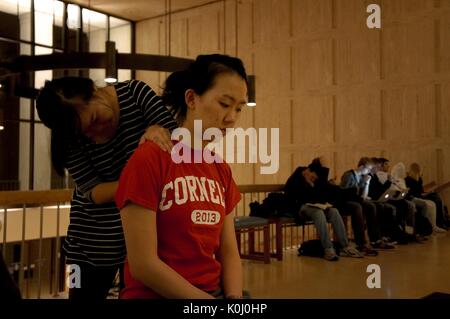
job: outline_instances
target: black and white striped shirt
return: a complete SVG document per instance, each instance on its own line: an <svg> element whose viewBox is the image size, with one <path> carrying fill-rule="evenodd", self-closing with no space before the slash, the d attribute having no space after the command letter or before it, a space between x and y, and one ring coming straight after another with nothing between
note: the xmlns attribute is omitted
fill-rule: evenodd
<svg viewBox="0 0 450 319"><path fill-rule="evenodd" d="M103 204L95 204L90 200L88 195L94 186L102 183L118 181L121 172L127 161L136 148L147 127L156 124L172 130L177 126L171 114L151 88L142 81L131 80L126 82L119 83L115 86L119 102L120 112L119 126L114 138L104 144L86 144L79 147L70 149L68 155L67 168L76 184L71 203L70 222L66 239L63 247L66 254L68 263L86 263L96 266L110 266L122 263L126 254L125 243L119 212L114 202Z"/></svg>

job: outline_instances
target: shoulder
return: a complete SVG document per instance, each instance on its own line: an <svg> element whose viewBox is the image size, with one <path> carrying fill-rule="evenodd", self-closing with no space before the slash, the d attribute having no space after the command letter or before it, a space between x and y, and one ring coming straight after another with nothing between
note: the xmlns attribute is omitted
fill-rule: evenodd
<svg viewBox="0 0 450 319"><path fill-rule="evenodd" d="M148 90L152 91L152 89L149 85L142 81L138 80L128 80L126 81L120 82L115 85L116 91L122 93L125 91L129 92L132 94L138 94L143 90Z"/></svg>
<svg viewBox="0 0 450 319"><path fill-rule="evenodd" d="M228 179L232 177L232 171L230 165L224 161L220 162L221 161L215 161L216 166L218 171L221 176L226 178Z"/></svg>
<svg viewBox="0 0 450 319"><path fill-rule="evenodd" d="M146 83L142 81L138 80L128 80L129 84L128 84L130 88L133 92L139 93L139 91L144 90L148 90L153 91L151 87Z"/></svg>
<svg viewBox="0 0 450 319"><path fill-rule="evenodd" d="M353 170L348 170L344 172L343 176L348 177L353 176Z"/></svg>
<svg viewBox="0 0 450 319"><path fill-rule="evenodd" d="M159 165L169 157L170 159L170 154L162 150L158 145L151 141L146 141L146 142L138 146L131 157L129 161L133 163L148 164L155 164Z"/></svg>

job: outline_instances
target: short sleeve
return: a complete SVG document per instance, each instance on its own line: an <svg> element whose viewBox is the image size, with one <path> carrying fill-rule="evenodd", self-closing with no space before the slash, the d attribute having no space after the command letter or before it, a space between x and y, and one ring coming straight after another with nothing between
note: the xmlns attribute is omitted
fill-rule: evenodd
<svg viewBox="0 0 450 319"><path fill-rule="evenodd" d="M228 164L224 163L223 164L224 168L226 185L225 192L225 212L227 215L230 214L241 199L241 195L237 185L236 184L232 176L232 173L230 168Z"/></svg>
<svg viewBox="0 0 450 319"><path fill-rule="evenodd" d="M149 209L156 212L158 208L161 194L162 184L162 169L161 152L158 146L152 142L146 142L138 148L130 158L122 172L119 182L118 188L116 192L115 199L117 207L121 209L130 202Z"/></svg>

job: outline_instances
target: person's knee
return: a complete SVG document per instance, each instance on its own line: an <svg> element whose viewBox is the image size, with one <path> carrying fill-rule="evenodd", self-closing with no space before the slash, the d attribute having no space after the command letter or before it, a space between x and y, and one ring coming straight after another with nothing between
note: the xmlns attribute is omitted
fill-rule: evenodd
<svg viewBox="0 0 450 319"><path fill-rule="evenodd" d="M316 223L326 223L326 218L323 210L322 210L318 208L312 208L309 212L309 217Z"/></svg>
<svg viewBox="0 0 450 319"><path fill-rule="evenodd" d="M336 208L332 207L333 208L329 208L327 213L330 220L340 218L339 212Z"/></svg>

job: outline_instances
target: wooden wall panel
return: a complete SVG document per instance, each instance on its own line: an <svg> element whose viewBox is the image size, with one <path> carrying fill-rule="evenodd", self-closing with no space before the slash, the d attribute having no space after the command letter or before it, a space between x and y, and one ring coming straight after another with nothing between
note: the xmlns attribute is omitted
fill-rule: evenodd
<svg viewBox="0 0 450 319"><path fill-rule="evenodd" d="M237 9L238 9L237 16L238 14L237 23L237 39L238 53L245 51L252 50L255 41L254 22L255 22L254 15L254 6L252 1L238 1L237 4L238 4ZM227 11L227 16L231 15L235 16L236 6L229 11ZM234 21L234 29L236 32L236 21ZM229 21L227 18L227 29L230 29L228 22ZM232 1L231 3L236 3L236 1Z"/></svg>
<svg viewBox="0 0 450 319"><path fill-rule="evenodd" d="M302 95L293 101L292 127L293 127L293 144L310 145L328 144L333 143L333 127L332 98L331 96L309 95Z"/></svg>
<svg viewBox="0 0 450 319"><path fill-rule="evenodd" d="M279 128L280 144L285 146L290 140L290 120L288 123L287 121L290 117L290 100L286 98L279 98L272 96L259 100L255 109L255 120L254 127L258 129L261 128Z"/></svg>
<svg viewBox="0 0 450 319"><path fill-rule="evenodd" d="M174 56L183 57L187 57L188 48L187 50L188 42L188 36L187 34L188 30L187 26L188 20L185 18L174 20L171 25L170 38L170 55Z"/></svg>
<svg viewBox="0 0 450 319"><path fill-rule="evenodd" d="M332 63L332 41L329 39L318 39L316 40L300 40L293 48L293 64L292 68L293 76L293 85L295 90L302 91L312 89L318 89L332 84L332 74L333 70Z"/></svg>
<svg viewBox="0 0 450 319"><path fill-rule="evenodd" d="M361 84L370 81L374 81L378 79L380 74L380 70L379 47L380 43L379 33L376 31L354 32L336 40L336 81L338 85L355 84Z"/></svg>
<svg viewBox="0 0 450 319"><path fill-rule="evenodd" d="M381 117L380 108L380 95L378 91L374 90L352 89L341 93L337 96L336 119L336 139L338 143L349 144L364 145L371 144L380 139L381 135L379 122Z"/></svg>
<svg viewBox="0 0 450 319"><path fill-rule="evenodd" d="M224 42L221 31L220 11L219 11L221 7L217 6L209 6L202 10L202 29L201 36L197 38L198 41L201 40L201 44L202 54L215 53L222 53L223 47L223 42Z"/></svg>
<svg viewBox="0 0 450 319"><path fill-rule="evenodd" d="M286 47L278 47L259 50L255 53L255 73L258 86L257 93L261 96L285 96L290 91L290 66L288 62L290 58L290 54L289 47L285 46Z"/></svg>
<svg viewBox="0 0 450 319"><path fill-rule="evenodd" d="M296 36L300 34L321 32L330 30L332 26L331 24L332 20L332 8L331 4L333 0L289 0L284 2L292 2L292 18L293 34ZM284 19L288 18L287 14Z"/></svg>
<svg viewBox="0 0 450 319"><path fill-rule="evenodd" d="M433 41L434 37L434 24L432 19L428 18L423 19L409 23L389 25L383 27L382 43L383 73L386 77L393 77L431 73L434 71L434 45Z"/></svg>
<svg viewBox="0 0 450 319"><path fill-rule="evenodd" d="M426 13L430 13L434 6L434 0L382 0L381 4L383 19L388 23L403 21L411 16L415 16L420 15Z"/></svg>
<svg viewBox="0 0 450 319"><path fill-rule="evenodd" d="M188 26L188 44L187 53L189 57L194 58L198 55L202 53L202 47L201 38L199 42L199 37L201 37L201 33L202 25L201 17L202 16L198 15L197 16L193 16L188 18L187 22Z"/></svg>
<svg viewBox="0 0 450 319"><path fill-rule="evenodd" d="M386 137L394 144L398 144L401 142L408 142L412 143L417 140L423 138L433 138L435 134L435 121L434 108L429 106L434 104L434 88L431 84L423 87L419 86L398 88L386 91Z"/></svg>
<svg viewBox="0 0 450 319"><path fill-rule="evenodd" d="M437 70L449 75L450 71L450 3L449 5L448 10L444 13L443 17L439 21L439 48L440 50L438 54L440 70ZM450 0L448 0L449 4Z"/></svg>
<svg viewBox="0 0 450 319"><path fill-rule="evenodd" d="M450 140L450 80L443 83L442 84L440 92L441 92L441 105L439 117L439 121L441 130L441 136L447 143L447 147L450 147L448 144Z"/></svg>
<svg viewBox="0 0 450 319"><path fill-rule="evenodd" d="M296 166L308 164L315 156L324 156L333 172L329 175L340 177L345 170L353 168L361 156L386 156L394 163L402 160L408 166L413 160L422 163L429 180L449 181L450 176L450 40L450 0L227 0L210 4L172 15L171 54L193 57L203 53L224 52L242 57L249 74L256 75L257 108L244 111L237 126L280 127L280 172L271 176L259 174L259 166L250 164L233 164L232 168L237 182L242 184L284 182ZM165 36L167 19L163 17L137 23L136 44L138 52L165 54L167 45ZM369 30L366 25L366 6L372 3L381 3L382 28ZM162 83L166 74L151 72L138 72L137 76L150 82Z"/></svg>
<svg viewBox="0 0 450 319"><path fill-rule="evenodd" d="M290 11L289 0L282 1L272 0L265 0L263 1L253 1L254 13L253 17L254 21L255 43L271 44L276 43L283 42L288 39L290 35L289 28L289 23Z"/></svg>
<svg viewBox="0 0 450 319"><path fill-rule="evenodd" d="M367 16L360 13L365 13L369 1L355 0L335 0L335 5L336 27L340 30L350 31L357 30L362 30L366 29L366 22ZM376 3L376 1L370 1L370 3Z"/></svg>
<svg viewBox="0 0 450 319"><path fill-rule="evenodd" d="M160 24L161 24L159 19L153 19L151 20L146 20L136 24L136 52L138 53L157 54L161 54L160 49L160 33L159 35Z"/></svg>

